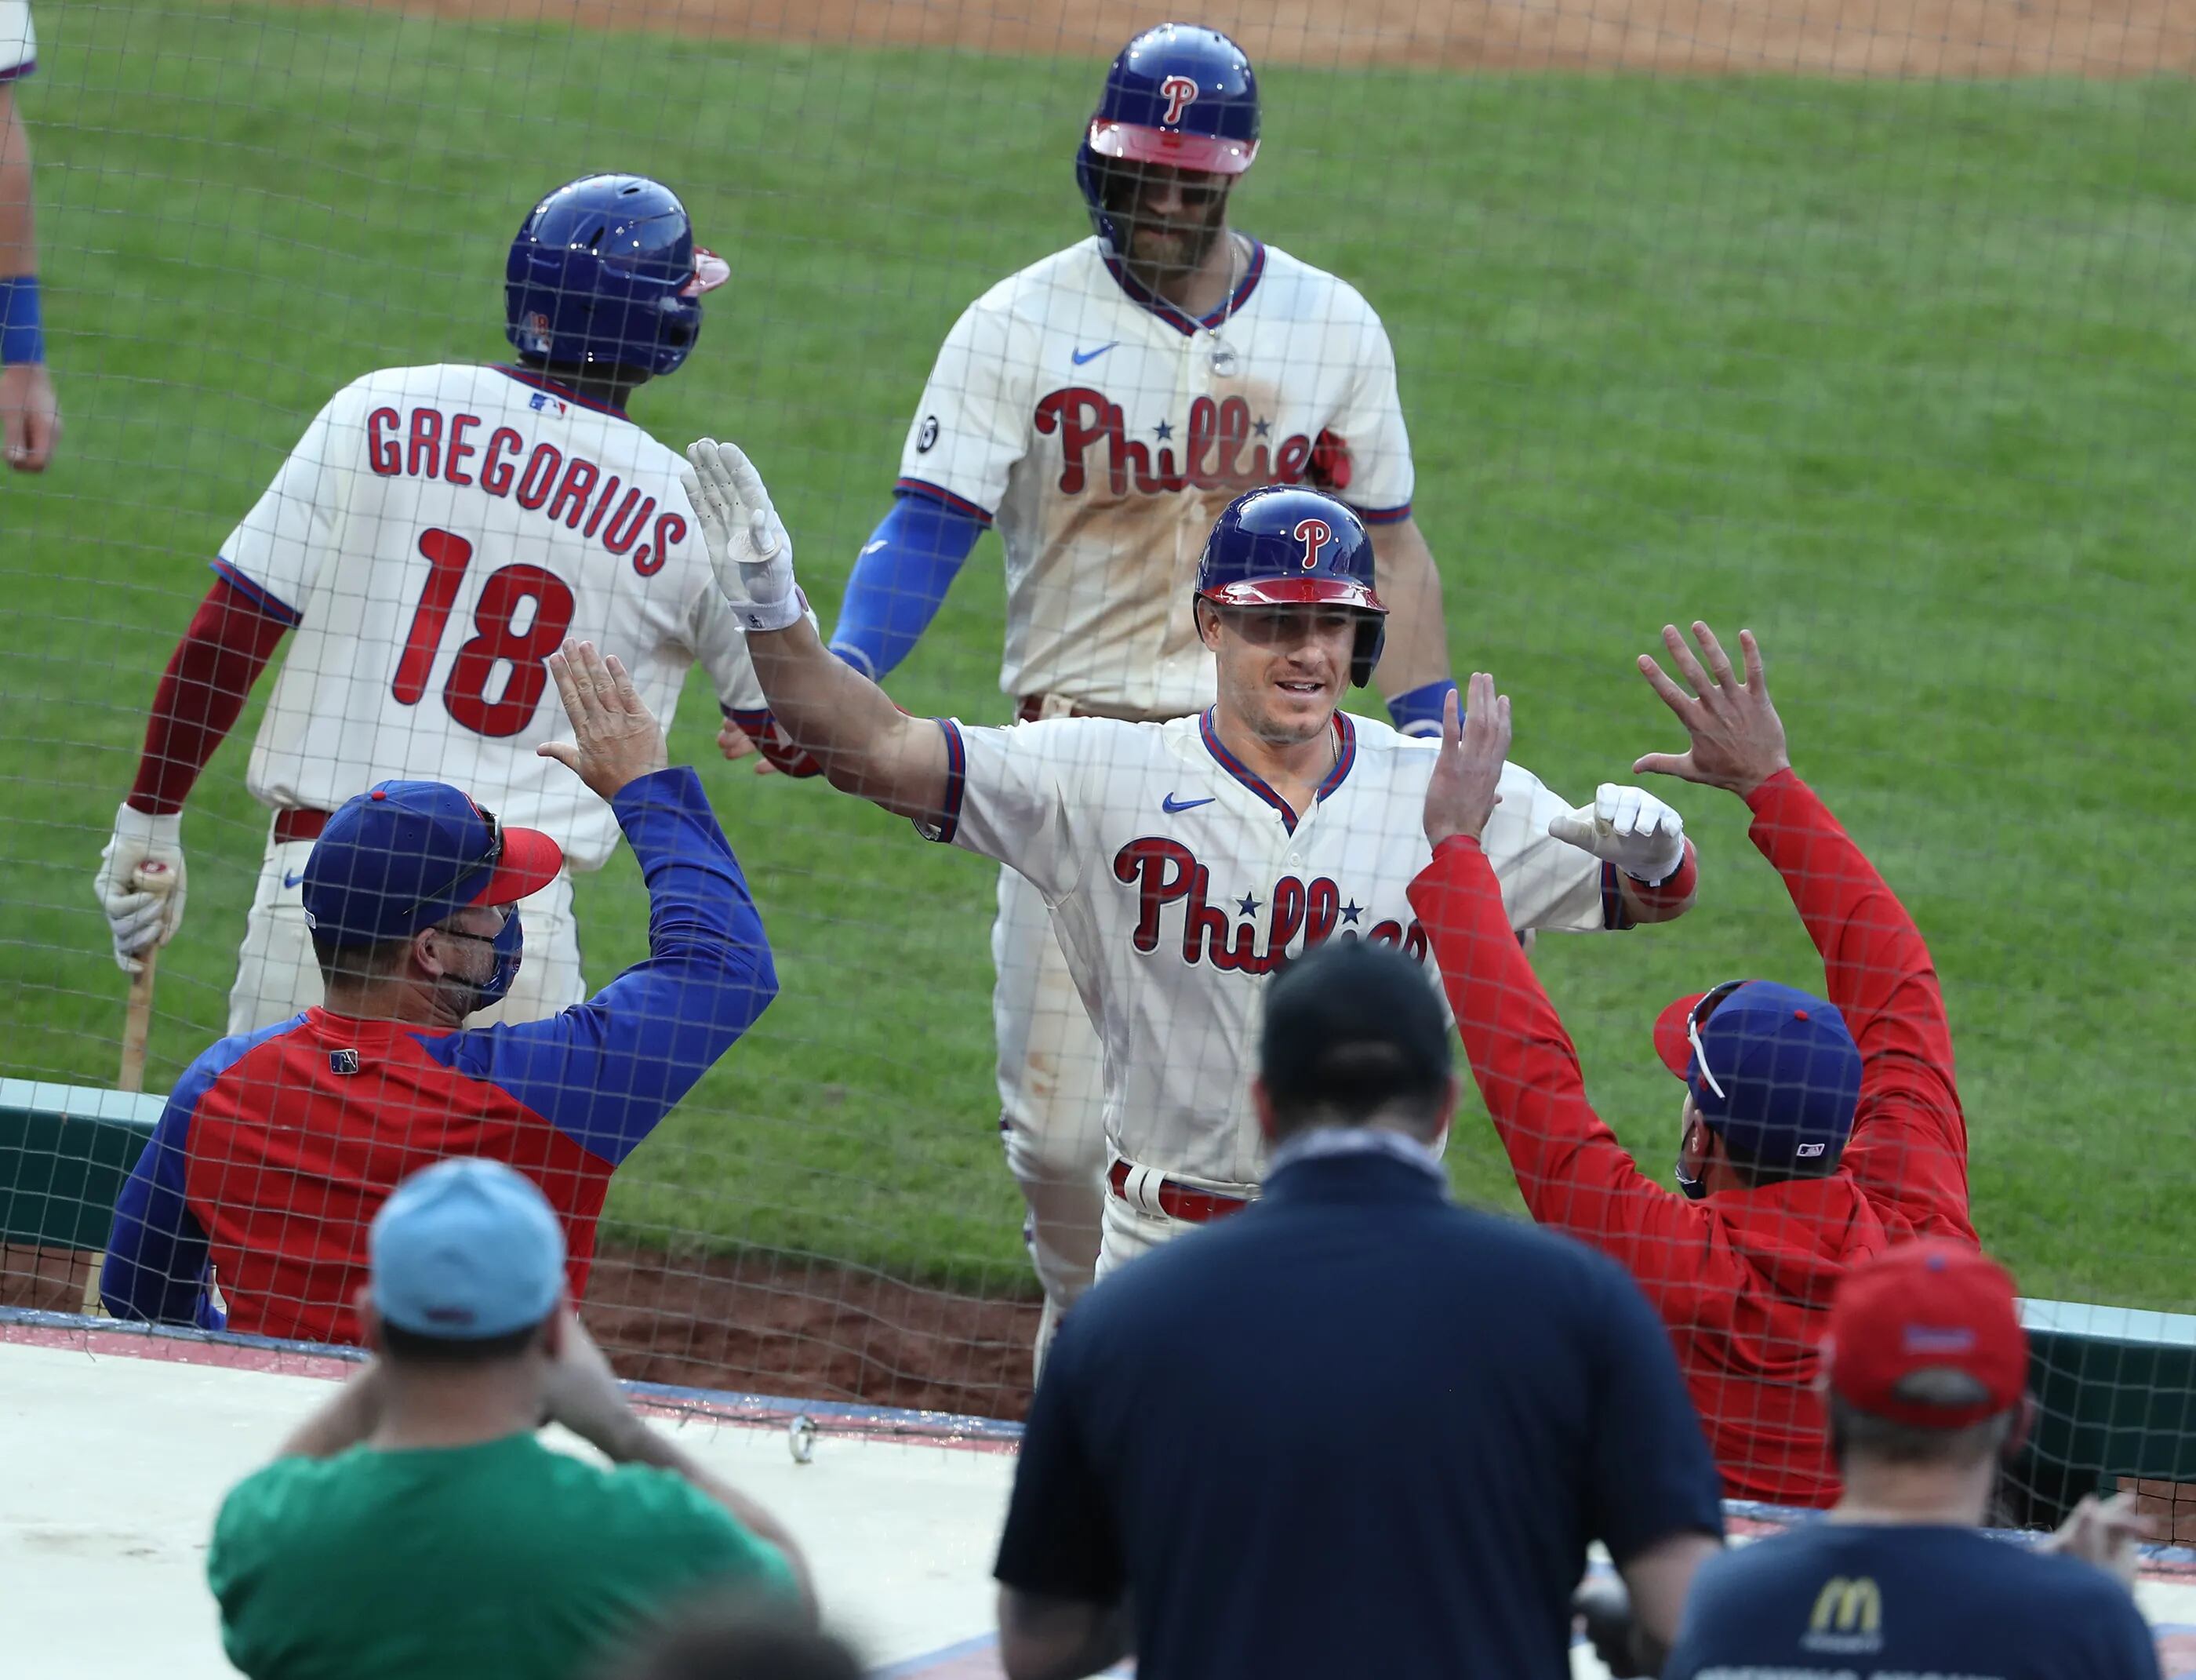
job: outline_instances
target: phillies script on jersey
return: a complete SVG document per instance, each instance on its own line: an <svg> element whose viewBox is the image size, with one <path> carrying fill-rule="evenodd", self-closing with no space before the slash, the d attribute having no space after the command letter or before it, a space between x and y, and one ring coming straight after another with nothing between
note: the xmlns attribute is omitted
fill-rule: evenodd
<svg viewBox="0 0 2196 1680"><path fill-rule="evenodd" d="M1280 875L1261 898L1254 891L1222 905L1212 898L1212 872L1186 844L1171 839L1144 836L1123 846L1112 860L1114 878L1136 890L1137 914L1129 943L1141 955L1158 951L1163 936L1164 914L1171 905L1182 905L1179 924L1182 957L1188 964L1207 962L1221 971L1268 975L1287 961L1300 935L1303 950L1323 943L1341 930L1354 927L1370 941L1399 947L1413 960L1423 962L1430 946L1420 922L1393 917L1367 922L1365 909L1329 876Z"/></svg>
<svg viewBox="0 0 2196 1680"><path fill-rule="evenodd" d="M1431 857L1420 819L1438 743L1408 739L1383 723L1337 713L1335 765L1301 815L1225 747L1208 712L1159 725L1066 718L992 730L944 721L951 768L944 821L923 832L1013 868L1042 894L1078 991L1104 1046L1106 1134L1119 1156L1168 1175L1244 1189L1259 1181L1263 1146L1247 1088L1268 977L1310 946L1337 937L1391 943L1424 963L1429 944L1409 905L1408 886ZM1514 927L1596 931L1610 925L1615 878L1595 857L1551 837L1546 823L1569 804L1517 765L1505 765L1496 807L1482 837Z"/></svg>
<svg viewBox="0 0 2196 1680"><path fill-rule="evenodd" d="M1157 299L1089 239L997 284L962 313L941 348L904 446L897 489L997 524L1006 548L1007 625L1001 683L1009 695L1054 694L1121 715L1182 715L1212 699L1212 667L1188 606L1198 559L1216 517L1239 493L1263 484L1320 477L1374 526L1408 518L1414 478L1390 343L1377 315L1352 286L1278 250L1237 236L1241 276L1222 306L1193 322Z"/></svg>
<svg viewBox="0 0 2196 1680"><path fill-rule="evenodd" d="M1290 435L1274 449L1263 441L1273 429L1264 416L1254 417L1245 397L1199 395L1191 401L1179 462L1171 444L1130 437L1123 407L1094 387L1077 386L1050 392L1038 401L1033 421L1038 435L1060 434L1063 465L1057 485L1061 495L1081 495L1088 485L1087 456L1101 442L1108 489L1112 495L1172 494L1188 488L1234 497L1254 488L1301 482L1314 454L1315 441L1301 433ZM1155 438L1171 436L1174 428L1163 423L1153 430Z"/></svg>

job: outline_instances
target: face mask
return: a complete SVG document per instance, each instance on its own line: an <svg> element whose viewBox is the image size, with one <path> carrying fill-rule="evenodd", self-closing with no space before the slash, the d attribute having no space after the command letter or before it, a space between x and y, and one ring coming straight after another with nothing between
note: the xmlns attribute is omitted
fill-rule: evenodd
<svg viewBox="0 0 2196 1680"><path fill-rule="evenodd" d="M513 905L501 929L490 944L497 961L488 979L476 988L477 1001L471 1013L492 1007L505 998L523 966L523 931L518 909Z"/></svg>
<svg viewBox="0 0 2196 1680"><path fill-rule="evenodd" d="M471 995L463 1013L467 1017L492 1007L503 1000L523 966L523 932L518 911L514 905L496 937L480 941L489 945L495 960L490 974L484 981L467 983ZM481 936L457 935L471 940Z"/></svg>

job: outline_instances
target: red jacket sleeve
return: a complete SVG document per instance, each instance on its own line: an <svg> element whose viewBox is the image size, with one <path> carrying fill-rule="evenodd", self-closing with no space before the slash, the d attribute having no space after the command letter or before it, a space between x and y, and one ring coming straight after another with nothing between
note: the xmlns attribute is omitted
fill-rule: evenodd
<svg viewBox="0 0 2196 1680"><path fill-rule="evenodd" d="M1587 1100L1575 1050L1508 923L1496 879L1476 839L1459 835L1444 842L1409 887L1410 902L1427 932L1473 1073L1534 1220L1581 1238L1624 1263L1667 1319L1683 1319L1685 1299L1707 1288L1728 1296L1740 1279L1709 1276L1719 1268L1702 1212L1644 1176Z"/></svg>
<svg viewBox="0 0 2196 1680"><path fill-rule="evenodd" d="M156 692L136 780L128 803L140 811L162 816L180 811L197 777L240 716L251 688L291 623L220 573L175 650Z"/></svg>
<svg viewBox="0 0 2196 1680"><path fill-rule="evenodd" d="M1864 1059L1864 1077L1853 1132L1844 1154L1843 1165L1895 1228L1902 1215L1915 1233L1976 1241L1968 1214L1968 1138L1955 1082L1952 1046L1941 990L1927 945L1904 906L1814 792L1789 769L1760 785L1747 800L1754 817L1749 836L1781 876L1824 963L1829 996L1843 1015Z"/></svg>

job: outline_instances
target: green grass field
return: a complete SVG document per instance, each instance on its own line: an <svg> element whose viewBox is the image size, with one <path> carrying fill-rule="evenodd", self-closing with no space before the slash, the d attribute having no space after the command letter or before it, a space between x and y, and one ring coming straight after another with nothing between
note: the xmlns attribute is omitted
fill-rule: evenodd
<svg viewBox="0 0 2196 1680"><path fill-rule="evenodd" d="M2030 1292L2185 1308L2196 1221L2196 989L2182 952L2196 909L2187 779L2196 415L2196 89L2174 83L1888 85L1272 72L1264 154L1238 201L1238 223L1361 285L1393 332L1419 466L1419 516L1443 562L1458 665L1491 665L1517 698L1517 759L1581 792L1672 736L1627 663L1667 616L1751 623L1764 638L1797 759L1902 892L1933 943L1950 999L1972 1134L1977 1222ZM89 886L159 669L207 580L204 564L327 394L374 366L501 356L499 280L506 239L539 190L588 168L635 168L675 183L734 274L685 372L637 400L635 418L674 443L706 430L745 442L766 471L825 604L886 501L900 440L939 338L968 297L1084 230L1068 161L1099 72L1094 65L738 46L170 1L135 9L42 4L42 72L20 95L34 131L53 349L69 426L62 463L43 481L0 481L0 557L15 649L1 670L0 1000L8 1073L107 1083L124 996ZM611 1209L629 1232L850 1259L1000 1292L1020 1286L1017 1198L997 1158L987 1001L991 870L825 788L705 770L781 951L782 1001L620 1178ZM1710 871L1698 912L1671 930L1540 947L1604 1113L1658 1174L1674 1144L1677 1093L1649 1048L1652 1013L1679 990L1748 971L1818 984L1811 950L1725 795L1680 792ZM264 833L241 778L253 713L191 802L189 920L165 962L151 1083L162 1089L217 1028ZM905 706L997 721L998 550L989 538L894 692ZM638 876L623 859L581 888L593 979L642 951ZM1450 1153L1464 1194L1517 1205L1484 1121L1466 1115ZM707 693L691 694L674 748L709 759Z"/></svg>

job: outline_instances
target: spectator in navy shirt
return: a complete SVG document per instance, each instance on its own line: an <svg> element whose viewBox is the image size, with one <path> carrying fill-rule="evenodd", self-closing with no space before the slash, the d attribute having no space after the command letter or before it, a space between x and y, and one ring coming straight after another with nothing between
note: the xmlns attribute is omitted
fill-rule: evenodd
<svg viewBox="0 0 2196 1680"><path fill-rule="evenodd" d="M1270 986L1254 1100L1273 1151L1262 1200L1120 1270L1078 1302L1049 1353L1028 1422L999 1556L1001 1657L1010 1680L1093 1674L1133 1650L1140 1680L1314 1674L1568 1680L1574 1591L1598 1538L1667 1642L1694 1569L1721 1544L1719 1481L1662 1325L1622 1267L1569 1238L1451 1204L1437 1152L1459 1097L1448 1025L1423 968L1391 949L1350 939L1332 942L1292 964Z"/></svg>
<svg viewBox="0 0 2196 1680"><path fill-rule="evenodd" d="M2155 1643L2130 1594L2136 1527L2128 1495L2102 1505L2087 1500L2062 1531L2036 1550L1979 1531L2001 1460L2019 1447L2031 1408L2024 1394L2028 1356L2010 1278L1993 1262L1964 1244L1935 1240L1902 1245L1846 1274L1833 1304L1823 1364L1830 1436L1843 1477L1842 1499L1821 1520L1716 1559L1701 1571L1663 1680L1734 1680L1753 1674L1954 1674L1984 1680L2158 1680Z"/></svg>

